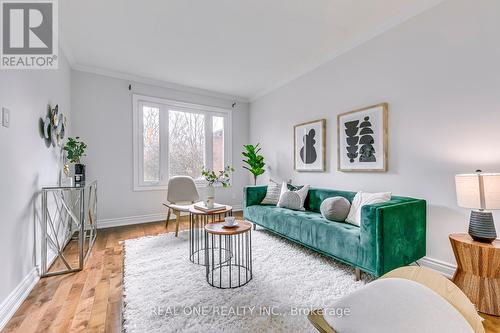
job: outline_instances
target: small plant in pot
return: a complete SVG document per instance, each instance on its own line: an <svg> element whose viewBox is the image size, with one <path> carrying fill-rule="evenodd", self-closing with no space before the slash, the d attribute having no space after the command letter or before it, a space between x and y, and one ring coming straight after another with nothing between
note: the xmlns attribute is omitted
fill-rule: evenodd
<svg viewBox="0 0 500 333"><path fill-rule="evenodd" d="M82 140L81 142L79 137L72 138L70 137L67 142L63 149L67 152L67 157L70 162L75 164L75 182L78 183L85 182L85 165L81 163L81 157L86 156L85 153L87 146Z"/></svg>
<svg viewBox="0 0 500 333"><path fill-rule="evenodd" d="M219 184L225 187L230 186L230 173L234 172L234 168L230 166L226 166L224 170L220 170L217 174L214 170L210 170L203 168L202 171L202 176L207 182L207 196L205 204L208 208L213 208L215 203L215 189L214 185Z"/></svg>

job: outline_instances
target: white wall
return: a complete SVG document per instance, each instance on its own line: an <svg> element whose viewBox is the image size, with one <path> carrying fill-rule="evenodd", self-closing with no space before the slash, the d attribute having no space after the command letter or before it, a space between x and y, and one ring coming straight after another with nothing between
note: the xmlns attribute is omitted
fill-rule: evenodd
<svg viewBox="0 0 500 333"><path fill-rule="evenodd" d="M454 174L462 172L472 172L477 169L500 172L500 46L498 35L500 28L500 2L495 0L470 1L466 0L449 0L337 58L264 97L253 102L250 107L251 141L261 142L265 156L272 169L275 178L292 179L297 183L346 190L391 191L395 194L424 198L428 201L427 253L429 257L450 263L455 263L447 236L451 232L465 232L468 224L468 210L456 207L454 187ZM385 101L390 103L389 120L389 171L385 173L343 173L336 171L336 114ZM327 118L327 173L298 173L293 171L293 124L320 118ZM500 231L500 214L495 214L497 231Z"/></svg>
<svg viewBox="0 0 500 333"><path fill-rule="evenodd" d="M166 191L133 191L132 98L133 93L231 109L232 100L206 96L190 92L148 85L81 71L73 71L72 89L73 127L75 135L83 138L89 144L88 153L84 160L87 167L88 179L97 179L99 183L99 219L103 224L122 223L127 220L133 222L159 219L157 214L167 215L162 203L166 200ZM236 170L233 176L233 187L228 189L217 189L217 201L241 206L242 196L242 187L248 183L249 178L246 172L241 169L241 155L242 145L248 143L248 104L238 102L232 114L233 126L233 164ZM130 82L132 86L132 91L127 90ZM200 195L204 194L200 189Z"/></svg>
<svg viewBox="0 0 500 333"><path fill-rule="evenodd" d="M39 258L35 258L35 248L38 253L39 243L35 239L35 231L40 227L40 199L39 192L42 186L57 184L60 168L58 149L46 146L38 131L39 117L45 117L48 105L59 104L59 110L67 116L71 126L71 70L62 52L60 51L59 70L32 70L24 71L18 70L0 71L0 107L8 107L11 111L11 121L10 128L0 127L0 203L1 221L0 244L0 266L2 270L0 277L0 328L4 312L10 310L4 306L10 305L8 297L15 288L20 285L24 278L33 274L33 269Z"/></svg>

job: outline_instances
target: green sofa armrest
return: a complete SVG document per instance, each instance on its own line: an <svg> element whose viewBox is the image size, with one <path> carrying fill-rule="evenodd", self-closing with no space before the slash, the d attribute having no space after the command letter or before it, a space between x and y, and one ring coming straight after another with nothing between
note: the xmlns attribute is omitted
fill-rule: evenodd
<svg viewBox="0 0 500 333"><path fill-rule="evenodd" d="M380 204L368 205L362 207L360 233L360 243L363 253L370 253L372 250L372 256L364 256L371 259L362 266L373 267L375 275L380 276L390 271L395 268L407 265L425 256L426 252L426 200L413 199L411 200L395 200ZM373 251L377 251L374 257Z"/></svg>
<svg viewBox="0 0 500 333"><path fill-rule="evenodd" d="M244 191L244 208L254 205L259 205L264 198L265 198L267 191L267 185L261 185L257 186L245 186Z"/></svg>

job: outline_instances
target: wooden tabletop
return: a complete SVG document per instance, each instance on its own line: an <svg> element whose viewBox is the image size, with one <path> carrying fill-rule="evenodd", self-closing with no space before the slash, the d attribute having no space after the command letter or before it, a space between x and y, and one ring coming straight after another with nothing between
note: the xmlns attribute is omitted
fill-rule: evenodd
<svg viewBox="0 0 500 333"><path fill-rule="evenodd" d="M211 212L207 212L195 209L193 204L193 206L190 207L189 211L191 214L202 215L210 215L223 214L232 211L233 207L228 205L224 206L226 207L225 209Z"/></svg>
<svg viewBox="0 0 500 333"><path fill-rule="evenodd" d="M488 243L480 242L473 240L471 236L465 233L458 233L456 234L450 234L449 236L450 240L456 241L461 243L470 244L476 246L488 248L493 249L500 249L500 239L495 239L492 243Z"/></svg>
<svg viewBox="0 0 500 333"><path fill-rule="evenodd" d="M210 223L205 225L205 230L209 233L219 235L234 235L243 233L248 231L253 227L252 223L246 221L240 220L236 220L238 226L234 227L224 227L224 222Z"/></svg>

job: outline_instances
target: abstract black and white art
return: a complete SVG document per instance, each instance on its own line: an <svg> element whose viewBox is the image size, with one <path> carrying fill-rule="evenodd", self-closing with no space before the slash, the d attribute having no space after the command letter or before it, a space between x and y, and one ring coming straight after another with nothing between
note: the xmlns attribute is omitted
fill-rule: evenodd
<svg viewBox="0 0 500 333"><path fill-rule="evenodd" d="M380 104L338 115L338 171L387 171L387 129L388 107L387 103Z"/></svg>
<svg viewBox="0 0 500 333"><path fill-rule="evenodd" d="M322 119L300 124L294 126L294 148L295 170L300 171L325 171L326 120Z"/></svg>

